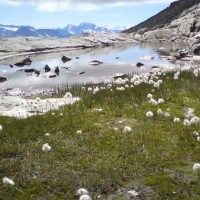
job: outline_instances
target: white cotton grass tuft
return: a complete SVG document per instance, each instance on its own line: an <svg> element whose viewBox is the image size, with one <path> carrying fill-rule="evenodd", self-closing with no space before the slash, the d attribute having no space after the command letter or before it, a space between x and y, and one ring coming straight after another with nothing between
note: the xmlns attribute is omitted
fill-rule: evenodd
<svg viewBox="0 0 200 200"><path fill-rule="evenodd" d="M1 124L0 127L0 133L3 129L3 128Z"/></svg>
<svg viewBox="0 0 200 200"><path fill-rule="evenodd" d="M76 133L77 135L81 135L83 133L82 130L77 130Z"/></svg>
<svg viewBox="0 0 200 200"><path fill-rule="evenodd" d="M169 112L165 112L164 115L166 117L170 117L170 113Z"/></svg>
<svg viewBox="0 0 200 200"><path fill-rule="evenodd" d="M193 117L194 115L194 113L195 109L191 108L186 108L185 111L184 116L187 118Z"/></svg>
<svg viewBox="0 0 200 200"><path fill-rule="evenodd" d="M80 196L83 195L88 195L89 193L89 191L87 189L83 188L79 188L76 193L76 195Z"/></svg>
<svg viewBox="0 0 200 200"><path fill-rule="evenodd" d="M191 126L191 122L187 119L184 119L183 124L185 126Z"/></svg>
<svg viewBox="0 0 200 200"><path fill-rule="evenodd" d="M46 133L45 136L50 136L50 134L48 133Z"/></svg>
<svg viewBox="0 0 200 200"><path fill-rule="evenodd" d="M146 117L151 118L149 117L153 117L153 112L152 111L148 111L147 113L146 111Z"/></svg>
<svg viewBox="0 0 200 200"><path fill-rule="evenodd" d="M198 142L200 142L200 136L198 136L197 139Z"/></svg>
<svg viewBox="0 0 200 200"><path fill-rule="evenodd" d="M90 87L88 87L88 91L92 91L93 89Z"/></svg>
<svg viewBox="0 0 200 200"><path fill-rule="evenodd" d="M196 124L200 122L200 118L196 116L195 116L191 118L190 121L192 124Z"/></svg>
<svg viewBox="0 0 200 200"><path fill-rule="evenodd" d="M175 123L179 123L180 122L180 118L174 117L173 123L174 122Z"/></svg>
<svg viewBox="0 0 200 200"><path fill-rule="evenodd" d="M3 183L5 184L14 185L15 184L14 181L6 177L2 178Z"/></svg>
<svg viewBox="0 0 200 200"><path fill-rule="evenodd" d="M42 151L47 152L51 151L52 148L51 147L48 143L44 143L46 144L43 144L42 149Z"/></svg>
<svg viewBox="0 0 200 200"><path fill-rule="evenodd" d="M88 195L83 195L78 199L81 200L92 200L92 198Z"/></svg>
<svg viewBox="0 0 200 200"><path fill-rule="evenodd" d="M160 104L164 103L164 101L161 97L159 100L158 98L158 104Z"/></svg>
<svg viewBox="0 0 200 200"><path fill-rule="evenodd" d="M163 115L163 113L162 109L159 108L157 111L158 116L159 115Z"/></svg>
<svg viewBox="0 0 200 200"><path fill-rule="evenodd" d="M199 171L200 169L200 163L195 163L193 166L193 171Z"/></svg>
<svg viewBox="0 0 200 200"><path fill-rule="evenodd" d="M153 105L158 105L158 103L155 99L151 98L149 101L149 103L151 103Z"/></svg>
<svg viewBox="0 0 200 200"><path fill-rule="evenodd" d="M64 96L63 98L65 99L70 98L72 98L72 94L69 92L67 92Z"/></svg>
<svg viewBox="0 0 200 200"><path fill-rule="evenodd" d="M149 93L147 96L147 98L152 99L153 97L153 95Z"/></svg>
<svg viewBox="0 0 200 200"><path fill-rule="evenodd" d="M199 135L200 134L196 131L194 131L193 134L194 137L198 137Z"/></svg>
<svg viewBox="0 0 200 200"><path fill-rule="evenodd" d="M132 128L128 126L125 126L123 130L124 133L130 133L132 130Z"/></svg>

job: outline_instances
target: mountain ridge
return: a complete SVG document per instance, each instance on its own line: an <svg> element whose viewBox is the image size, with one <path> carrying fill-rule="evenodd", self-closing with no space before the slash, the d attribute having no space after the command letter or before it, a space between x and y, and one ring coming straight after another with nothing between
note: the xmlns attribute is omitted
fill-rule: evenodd
<svg viewBox="0 0 200 200"><path fill-rule="evenodd" d="M157 28L162 28L170 23L181 15L181 13L188 9L196 4L200 3L200 0L178 0L171 3L170 6L144 21L128 29L123 31L125 33L131 33L136 32L140 34L142 34L145 32L156 29Z"/></svg>
<svg viewBox="0 0 200 200"><path fill-rule="evenodd" d="M121 26L121 30L119 27L111 29L111 28L106 27L102 26L98 26L92 23L87 22L83 22L78 25L74 25L70 24L63 28L51 29L42 29L44 28L37 29L32 26L26 26L4 25L0 24L0 38L19 37L38 37L57 38L65 38L69 37L73 35L79 35L83 33L92 32L104 32L108 33L113 32L119 32L127 28Z"/></svg>

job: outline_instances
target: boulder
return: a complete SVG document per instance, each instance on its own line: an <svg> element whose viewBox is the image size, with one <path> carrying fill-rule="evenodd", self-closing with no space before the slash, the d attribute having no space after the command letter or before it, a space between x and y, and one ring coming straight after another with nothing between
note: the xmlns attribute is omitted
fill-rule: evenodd
<svg viewBox="0 0 200 200"><path fill-rule="evenodd" d="M22 67L26 65L29 65L27 66L31 65L32 61L30 58L26 58L20 62L15 63L14 65L18 67ZM10 64L10 66L11 66L11 65ZM13 65L12 64L12 66L13 66Z"/></svg>
<svg viewBox="0 0 200 200"><path fill-rule="evenodd" d="M72 60L72 59L65 56L61 56L63 57L61 59L63 63L65 63L71 60Z"/></svg>
<svg viewBox="0 0 200 200"><path fill-rule="evenodd" d="M142 35L137 33L133 36L133 39L137 41L141 41L142 37Z"/></svg>
<svg viewBox="0 0 200 200"><path fill-rule="evenodd" d="M143 34L144 39L147 40L158 39L156 40L166 39L166 40L170 38L172 34L172 30L170 29L157 29L155 30L149 31Z"/></svg>
<svg viewBox="0 0 200 200"><path fill-rule="evenodd" d="M196 55L200 55L200 42L198 43L194 43L192 46L192 52Z"/></svg>
<svg viewBox="0 0 200 200"><path fill-rule="evenodd" d="M87 64L94 65L99 65L104 63L102 62L97 60L93 60L91 61Z"/></svg>
<svg viewBox="0 0 200 200"><path fill-rule="evenodd" d="M7 81L9 79L6 77L1 77L0 75L0 83Z"/></svg>

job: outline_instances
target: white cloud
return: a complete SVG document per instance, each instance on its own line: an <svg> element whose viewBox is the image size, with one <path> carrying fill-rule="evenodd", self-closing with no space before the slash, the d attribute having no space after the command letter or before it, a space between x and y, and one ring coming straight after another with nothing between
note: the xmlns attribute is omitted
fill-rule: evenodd
<svg viewBox="0 0 200 200"><path fill-rule="evenodd" d="M64 11L76 11L87 12L100 9L107 7L122 6L127 6L125 5L131 6L139 4L150 4L155 3L153 4L170 3L174 1L174 0L124 0L27 0L1 0L1 2L0 3L18 6L24 3L29 4L36 6L38 10L55 12Z"/></svg>

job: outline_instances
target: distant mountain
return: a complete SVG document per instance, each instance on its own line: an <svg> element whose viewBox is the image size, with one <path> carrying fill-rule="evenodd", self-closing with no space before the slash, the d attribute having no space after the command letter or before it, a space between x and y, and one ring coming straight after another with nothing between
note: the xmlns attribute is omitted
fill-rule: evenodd
<svg viewBox="0 0 200 200"><path fill-rule="evenodd" d="M148 19L141 23L124 31L126 33L131 33L133 32L142 33L142 34L147 31L153 30L158 28L162 28L169 24L174 20L177 19L182 12L188 9L196 4L200 3L200 0L178 0L173 2L172 2L169 7L168 7L157 14Z"/></svg>
<svg viewBox="0 0 200 200"><path fill-rule="evenodd" d="M51 29L35 29L34 27L30 26L21 26L5 25L1 25L0 23L0 38L17 37L38 37L57 38L65 38L74 35L79 35L83 33L94 32L108 32L106 33L113 32L119 32L126 29L125 27L118 27L114 28L104 27L98 26L94 24L85 22L86 23L80 23L78 26L69 24L65 28Z"/></svg>
<svg viewBox="0 0 200 200"><path fill-rule="evenodd" d="M119 27L121 26L110 28L112 27L108 27L98 26L94 24L85 22L84 23L80 23L78 26L69 24L70 25L67 25L64 29L68 32L73 35L78 35L83 33L96 32L107 32L105 33L114 32L121 32L121 31L126 29L126 27Z"/></svg>

